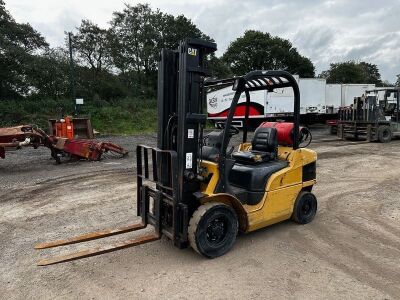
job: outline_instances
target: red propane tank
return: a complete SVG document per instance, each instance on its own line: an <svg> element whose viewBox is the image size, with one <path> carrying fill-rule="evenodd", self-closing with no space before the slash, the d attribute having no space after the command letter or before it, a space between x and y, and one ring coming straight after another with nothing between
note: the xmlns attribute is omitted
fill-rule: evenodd
<svg viewBox="0 0 400 300"><path fill-rule="evenodd" d="M292 146L293 144L293 132L294 124L290 122L264 122L258 127L269 128L276 128L277 130L277 134L278 144L284 146ZM298 131L301 132L302 128L301 126Z"/></svg>

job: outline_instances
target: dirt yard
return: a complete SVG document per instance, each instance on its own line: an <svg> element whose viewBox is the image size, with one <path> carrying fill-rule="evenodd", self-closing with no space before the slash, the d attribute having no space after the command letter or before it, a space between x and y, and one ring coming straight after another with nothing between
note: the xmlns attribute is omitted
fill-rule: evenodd
<svg viewBox="0 0 400 300"><path fill-rule="evenodd" d="M315 221L303 226L287 221L251 234L239 236L233 249L225 256L212 260L204 259L190 249L178 250L167 239L99 256L47 267L36 267L37 259L60 252L61 248L39 252L33 249L34 243L65 237L99 229L137 222L135 203L135 145L139 143L154 145L156 141L155 135L105 138L130 149L131 155L124 159L106 159L100 162L73 162L55 165L46 149L26 149L11 153L0 164L0 299L7 299L256 299L400 299L400 140L387 144L338 141L319 129L314 131L315 139L311 147L318 152L318 182L315 193L319 201L319 208ZM132 237L133 234L86 243L91 246ZM69 246L61 254L83 247Z"/></svg>

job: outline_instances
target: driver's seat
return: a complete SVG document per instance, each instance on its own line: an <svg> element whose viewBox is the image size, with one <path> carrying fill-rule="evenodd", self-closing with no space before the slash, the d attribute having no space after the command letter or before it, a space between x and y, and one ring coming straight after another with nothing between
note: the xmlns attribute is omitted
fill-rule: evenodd
<svg viewBox="0 0 400 300"><path fill-rule="evenodd" d="M276 159L277 155L278 140L277 139L277 128L266 128L260 127L256 129L252 142L252 149L249 151L241 151L232 153L232 157L238 162L249 164L256 164Z"/></svg>

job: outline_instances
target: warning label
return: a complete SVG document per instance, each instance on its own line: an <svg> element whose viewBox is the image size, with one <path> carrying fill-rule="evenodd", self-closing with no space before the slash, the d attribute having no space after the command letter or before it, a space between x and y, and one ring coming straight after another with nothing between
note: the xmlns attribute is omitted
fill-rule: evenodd
<svg viewBox="0 0 400 300"><path fill-rule="evenodd" d="M188 129L188 137L189 139L194 138L194 129Z"/></svg>
<svg viewBox="0 0 400 300"><path fill-rule="evenodd" d="M186 153L186 169L191 169L192 167L193 153Z"/></svg>

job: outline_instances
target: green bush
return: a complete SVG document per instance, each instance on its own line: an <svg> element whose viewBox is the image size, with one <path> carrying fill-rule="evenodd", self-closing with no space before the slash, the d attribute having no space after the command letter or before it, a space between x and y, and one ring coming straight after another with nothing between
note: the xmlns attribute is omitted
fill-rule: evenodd
<svg viewBox="0 0 400 300"><path fill-rule="evenodd" d="M81 108L80 115L90 117L94 128L102 134L130 134L148 132L155 132L157 125L157 104L155 99L128 98L112 103L102 100L87 101ZM47 129L48 119L60 118L62 109L65 115L72 115L74 112L74 105L70 99L52 100L54 99L26 99L28 100L8 101L0 101L0 126L2 127L26 124L36 124L44 129Z"/></svg>

